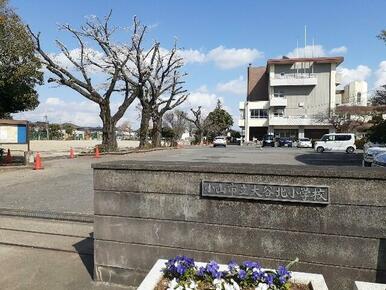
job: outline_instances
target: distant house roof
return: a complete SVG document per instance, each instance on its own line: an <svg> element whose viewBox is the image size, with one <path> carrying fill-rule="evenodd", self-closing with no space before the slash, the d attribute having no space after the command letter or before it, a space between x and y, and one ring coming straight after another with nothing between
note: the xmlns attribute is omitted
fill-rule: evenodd
<svg viewBox="0 0 386 290"><path fill-rule="evenodd" d="M305 62L324 63L335 63L338 65L344 61L344 57L323 57L303 58L290 58L284 57L286 58L276 59L268 59L267 63L268 65L273 64L292 64L298 62Z"/></svg>
<svg viewBox="0 0 386 290"><path fill-rule="evenodd" d="M26 124L29 122L25 120L21 120L5 119L0 119L0 125L11 125Z"/></svg>

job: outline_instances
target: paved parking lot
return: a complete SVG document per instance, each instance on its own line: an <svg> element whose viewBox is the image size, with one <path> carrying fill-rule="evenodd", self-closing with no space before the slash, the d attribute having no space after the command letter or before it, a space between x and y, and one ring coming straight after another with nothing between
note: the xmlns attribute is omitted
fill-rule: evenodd
<svg viewBox="0 0 386 290"><path fill-rule="evenodd" d="M104 156L98 160L88 157L79 157L74 160L66 159L57 159L44 162L45 170L35 171L31 169L20 169L16 170L0 169L0 207L5 208L90 214L93 213L93 192L91 163L124 159L135 160L157 160L230 163L282 164L302 165L341 166L361 166L362 153L351 154L341 153L316 153L311 149L285 148L257 148L234 146L229 146L225 148L199 147L190 147L182 149L130 154L123 156Z"/></svg>
<svg viewBox="0 0 386 290"><path fill-rule="evenodd" d="M307 148L289 148L285 147L275 148L268 147L260 148L236 146L229 146L225 148L221 147L214 148L212 147L192 147L180 150L173 150L166 153L157 151L144 154L137 154L129 156L128 158L138 160L158 160L181 161L204 162L239 163L268 164L310 165L317 165L354 166L361 166L362 152L354 154L338 153L316 153L313 149Z"/></svg>

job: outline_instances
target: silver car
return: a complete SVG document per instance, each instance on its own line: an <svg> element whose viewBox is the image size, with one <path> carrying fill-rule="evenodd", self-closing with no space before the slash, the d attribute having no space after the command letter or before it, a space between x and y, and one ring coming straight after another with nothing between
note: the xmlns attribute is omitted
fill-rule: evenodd
<svg viewBox="0 0 386 290"><path fill-rule="evenodd" d="M386 153L386 145L382 144L376 144L367 143L364 147L363 160L362 165L365 167L371 167L375 157L379 154L384 153Z"/></svg>
<svg viewBox="0 0 386 290"><path fill-rule="evenodd" d="M313 148L311 139L307 138L300 138L298 142L297 143L297 147L300 148Z"/></svg>
<svg viewBox="0 0 386 290"><path fill-rule="evenodd" d="M381 153L376 156L375 157L373 162L373 166L376 167L381 167L386 168L386 151L385 153Z"/></svg>
<svg viewBox="0 0 386 290"><path fill-rule="evenodd" d="M226 138L225 136L217 136L216 138L215 136L213 143L213 147L219 147L217 146L226 147L227 143Z"/></svg>

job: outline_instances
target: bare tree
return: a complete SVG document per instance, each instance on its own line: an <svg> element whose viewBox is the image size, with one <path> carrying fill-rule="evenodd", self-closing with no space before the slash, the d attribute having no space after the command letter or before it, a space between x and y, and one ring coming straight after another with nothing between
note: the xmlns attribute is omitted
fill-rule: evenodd
<svg viewBox="0 0 386 290"><path fill-rule="evenodd" d="M171 50L166 52L160 48L160 43L156 42L147 50L144 49L144 41L148 27L142 25L135 17L134 22L134 32L132 40L132 48L133 55L130 63L126 63L123 70L123 76L126 81L133 83L133 76L135 80L134 83L138 84L136 88L136 94L140 102L142 108L142 112L140 130L140 147L144 147L148 139L149 125L151 118L153 122L153 127L152 146L160 146L161 138L162 117L168 111L172 110L184 102L188 96L186 92L183 88L184 83L183 78L186 74L180 72L183 62L182 58L178 56L178 50L175 44Z"/></svg>
<svg viewBox="0 0 386 290"><path fill-rule="evenodd" d="M131 46L125 49L131 51L130 61L122 63L122 79L124 80L128 87L132 87L140 103L141 115L140 129L139 130L140 142L139 147L142 148L146 145L148 137L149 128L149 124L151 117L151 113L155 103L150 98L148 89L146 85L151 75L151 71L154 63L157 49L160 44L156 42L147 50L144 49L144 40L147 30L147 26L141 24L141 22L134 16L133 33L131 40ZM120 61L119 57L117 61Z"/></svg>
<svg viewBox="0 0 386 290"><path fill-rule="evenodd" d="M168 64L166 68L160 70L165 72L160 75L165 75L161 85L156 86L156 83L150 83L152 87L156 88L151 90L153 97L156 101L152 114L153 127L152 144L153 147L159 147L161 144L161 138L162 120L165 113L169 111L174 109L183 103L188 98L187 90L184 90L182 86L185 82L181 80L181 75L179 74L178 69L180 66L177 61L175 61L176 65L173 66L173 62L171 59L175 57L173 56L176 52L172 52L168 58L169 58L167 62ZM169 76L169 72L172 72L172 77Z"/></svg>
<svg viewBox="0 0 386 290"><path fill-rule="evenodd" d="M53 75L48 81L71 88L89 100L97 104L100 109L99 115L102 121L103 129L102 145L106 151L113 151L117 150L117 143L115 133L115 126L135 99L138 86L134 86L132 82L122 76L121 72L131 58L131 45L119 45L113 42L112 37L117 28L110 26L111 11L104 20L97 18L89 20L78 30L73 28L68 25L62 25L60 28L69 33L74 37L78 44L79 50L79 54L75 56L62 42L56 40L57 45L73 68L68 68L63 64L59 63L52 55L44 51L41 45L40 38L40 33L34 34L28 26L28 29L35 42L35 46L42 59L42 62L45 66ZM121 95L123 99L116 112L112 115L110 103L111 98L114 93ZM89 73L96 70L104 75L106 81L102 83L97 84L93 82ZM88 42L95 44L101 50L96 53L89 45Z"/></svg>
<svg viewBox="0 0 386 290"><path fill-rule="evenodd" d="M187 121L184 117L184 112L177 110L169 112L168 112L164 114L163 121L163 127L166 128L170 128L173 132L172 145L174 144L180 139L187 128Z"/></svg>
<svg viewBox="0 0 386 290"><path fill-rule="evenodd" d="M183 116L185 119L194 125L195 129L196 142L199 144L202 144L203 135L206 128L205 118L203 118L201 108L201 106L198 106L198 108L196 110L192 108L191 108L190 112L191 111L193 115L193 118L191 118L185 113Z"/></svg>
<svg viewBox="0 0 386 290"><path fill-rule="evenodd" d="M382 108L381 107L361 106L338 106L332 112L323 114L319 114L315 116L316 121L322 123L329 124L334 127L337 132L346 132L355 131L357 127L361 127L370 119L374 116L378 115Z"/></svg>
<svg viewBox="0 0 386 290"><path fill-rule="evenodd" d="M382 87L377 90L376 91L374 95L371 100L373 106L385 106L386 104L386 85L383 85Z"/></svg>

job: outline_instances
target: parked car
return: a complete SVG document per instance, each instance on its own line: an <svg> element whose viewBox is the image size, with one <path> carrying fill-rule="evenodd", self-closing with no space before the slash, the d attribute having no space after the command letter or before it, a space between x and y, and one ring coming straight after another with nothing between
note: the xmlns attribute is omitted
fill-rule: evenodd
<svg viewBox="0 0 386 290"><path fill-rule="evenodd" d="M315 142L315 151L319 152L320 153L327 151L337 152L342 151L348 153L352 153L356 150L355 141L355 135L351 133L334 133L330 134L324 134L320 141Z"/></svg>
<svg viewBox="0 0 386 290"><path fill-rule="evenodd" d="M376 155L373 162L373 166L376 167L382 167L386 168L386 153L383 153Z"/></svg>
<svg viewBox="0 0 386 290"><path fill-rule="evenodd" d="M311 148L313 147L311 139L307 138L300 138L297 143L297 147L302 148Z"/></svg>
<svg viewBox="0 0 386 290"><path fill-rule="evenodd" d="M384 143L380 143L366 142L363 147L364 153L366 153L369 148L376 147L386 147L386 144Z"/></svg>
<svg viewBox="0 0 386 290"><path fill-rule="evenodd" d="M379 154L386 153L386 145L383 146L381 145L373 147L371 147L367 148L364 152L363 157L363 161L362 163L364 167L371 167L375 157Z"/></svg>
<svg viewBox="0 0 386 290"><path fill-rule="evenodd" d="M226 147L227 143L226 137L224 136L217 136L216 138L215 136L213 143L213 147L219 147L217 146Z"/></svg>
<svg viewBox="0 0 386 290"><path fill-rule="evenodd" d="M268 134L263 137L262 147L269 146L274 147L275 145L275 139L273 134Z"/></svg>
<svg viewBox="0 0 386 290"><path fill-rule="evenodd" d="M292 147L293 145L293 140L291 138L285 137L281 137L283 138L279 138L278 142L278 146L281 147L283 146L288 147Z"/></svg>

